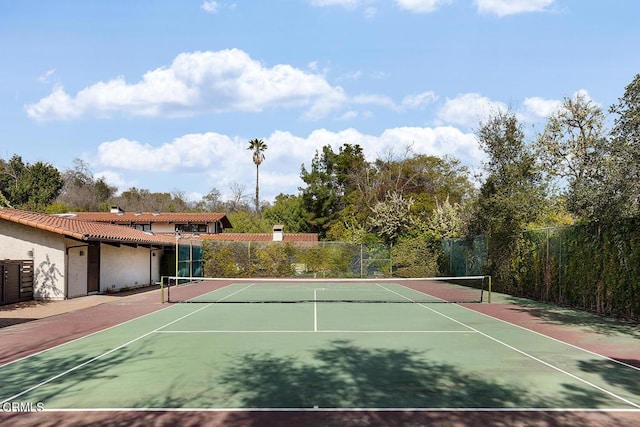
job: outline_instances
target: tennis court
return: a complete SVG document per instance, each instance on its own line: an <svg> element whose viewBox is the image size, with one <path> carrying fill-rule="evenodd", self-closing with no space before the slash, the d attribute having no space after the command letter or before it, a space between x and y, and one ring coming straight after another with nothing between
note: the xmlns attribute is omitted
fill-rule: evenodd
<svg viewBox="0 0 640 427"><path fill-rule="evenodd" d="M45 411L355 411L472 411L525 412L548 411L622 412L640 416L640 369L485 314L473 307L487 305L487 289L472 288L471 292L453 284L422 284L417 281L248 280L244 281L207 281L173 287L168 298L192 304L166 303L161 309L112 327L0 366L0 400L3 406L39 402Z"/></svg>

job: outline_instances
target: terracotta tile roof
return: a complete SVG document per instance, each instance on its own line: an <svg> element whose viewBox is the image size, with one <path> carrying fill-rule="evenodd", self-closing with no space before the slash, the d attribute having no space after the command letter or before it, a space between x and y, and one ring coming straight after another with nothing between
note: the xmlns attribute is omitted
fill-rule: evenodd
<svg viewBox="0 0 640 427"><path fill-rule="evenodd" d="M0 208L0 219L51 232L84 241L92 241L160 245L166 245L175 244L175 238L171 235L154 235L128 227L80 220L54 215L48 215L7 208Z"/></svg>
<svg viewBox="0 0 640 427"><path fill-rule="evenodd" d="M159 213L149 212L73 212L66 215L70 218L87 221L104 222L117 224L156 223L205 224L220 221L225 228L233 228L225 213L211 212L170 213L164 212Z"/></svg>
<svg viewBox="0 0 640 427"><path fill-rule="evenodd" d="M269 242L273 241L273 233L219 233L221 234L201 235L202 240L232 241L243 242ZM283 242L318 242L318 234L314 233L284 233Z"/></svg>

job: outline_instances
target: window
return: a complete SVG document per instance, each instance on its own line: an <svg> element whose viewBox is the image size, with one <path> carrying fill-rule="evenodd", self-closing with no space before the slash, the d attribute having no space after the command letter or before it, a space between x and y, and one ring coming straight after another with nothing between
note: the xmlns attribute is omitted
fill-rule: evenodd
<svg viewBox="0 0 640 427"><path fill-rule="evenodd" d="M201 233L205 233L207 232L207 228L206 224L176 224L175 227L176 231L195 233L196 232Z"/></svg>
<svg viewBox="0 0 640 427"><path fill-rule="evenodd" d="M151 231L151 224L132 224L131 227L138 230L145 231Z"/></svg>

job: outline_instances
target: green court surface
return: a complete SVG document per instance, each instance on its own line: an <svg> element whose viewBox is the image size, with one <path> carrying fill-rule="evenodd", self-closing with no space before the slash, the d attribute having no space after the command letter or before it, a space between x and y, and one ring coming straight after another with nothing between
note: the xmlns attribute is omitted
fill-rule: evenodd
<svg viewBox="0 0 640 427"><path fill-rule="evenodd" d="M325 408L335 409L528 410L607 410L640 411L640 370L488 316L458 304L410 303L413 291L398 283L360 283L356 292L387 293L402 295L402 302L380 303L319 302L321 298L332 300L350 290L331 283L237 283L218 290L205 298L219 303L172 304L159 311L5 365L0 367L0 402L42 402L46 410L79 409L315 410ZM251 301L273 298L306 300L300 303L224 303L237 295Z"/></svg>

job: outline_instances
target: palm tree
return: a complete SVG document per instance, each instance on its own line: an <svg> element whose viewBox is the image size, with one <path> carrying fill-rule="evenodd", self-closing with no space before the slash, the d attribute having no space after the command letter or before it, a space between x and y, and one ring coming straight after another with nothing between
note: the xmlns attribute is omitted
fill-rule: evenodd
<svg viewBox="0 0 640 427"><path fill-rule="evenodd" d="M259 211L259 166L265 160L264 152L268 147L262 139L254 139L249 141L249 147L246 149L253 151L253 161L256 165L256 188L255 203L256 213L260 212Z"/></svg>

